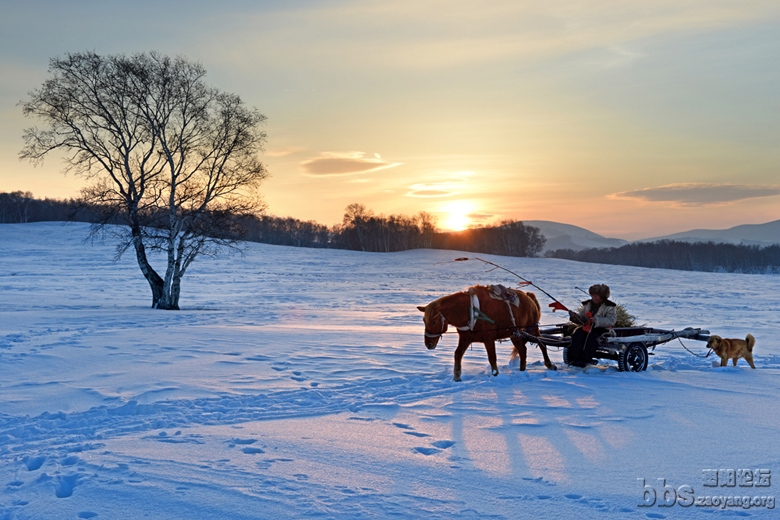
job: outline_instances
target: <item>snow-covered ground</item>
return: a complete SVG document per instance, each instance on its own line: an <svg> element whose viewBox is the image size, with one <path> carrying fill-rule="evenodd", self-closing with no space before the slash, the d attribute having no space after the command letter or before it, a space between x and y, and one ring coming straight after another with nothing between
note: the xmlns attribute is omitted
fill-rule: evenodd
<svg viewBox="0 0 780 520"><path fill-rule="evenodd" d="M115 264L111 244L85 244L86 225L45 223L0 227L0 519L142 518L165 519L320 517L602 518L775 517L777 511L761 507L658 506L664 497L660 478L685 497L780 496L780 340L778 336L780 276L697 273L575 263L561 260L486 257L533 280L570 306L581 299L576 287L604 281L641 322L667 328L699 326L728 337L756 336L756 371L742 361L737 368L712 367L713 359L693 358L677 342L660 346L645 373L622 373L607 363L581 371L563 367L558 351L551 354L560 370L547 372L536 349L530 348L529 371L522 373L509 360L510 344L499 345L500 376L491 378L481 344L466 353L462 383L450 381L455 335L445 337L435 351L425 350L419 305L476 283L514 283L512 276L475 262L445 263L462 253L430 250L379 254L247 244L246 254L199 260L184 280L181 312L151 311L149 290L130 254ZM768 470L769 487L758 487L737 470ZM734 475L752 486L704 486L721 468L719 485ZM640 479L657 491L656 505L642 507L643 494ZM545 311L542 323L556 323L562 317ZM689 349L705 354L704 344L688 340Z"/></svg>

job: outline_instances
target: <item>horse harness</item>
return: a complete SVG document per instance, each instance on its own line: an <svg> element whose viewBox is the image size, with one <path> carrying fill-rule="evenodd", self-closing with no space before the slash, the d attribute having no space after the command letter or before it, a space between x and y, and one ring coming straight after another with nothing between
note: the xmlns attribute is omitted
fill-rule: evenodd
<svg viewBox="0 0 780 520"><path fill-rule="evenodd" d="M441 313L441 311L439 311L438 315L441 319L442 332L438 333L429 333L426 328L424 334L426 338L440 338L446 331L447 326L446 321L444 317Z"/></svg>
<svg viewBox="0 0 780 520"><path fill-rule="evenodd" d="M477 321L482 320L495 325L495 321L480 310L479 298L472 286L468 291L470 304L469 309L469 324L465 326L457 327L458 332L473 332ZM489 286L489 293L492 298L501 300L506 303L512 324L513 336L517 336L519 331L516 322L512 308L512 303L519 304L519 298L501 285L496 286ZM447 325L445 319L440 310L437 315L440 318L442 330L438 333L432 333L425 330L424 336L428 338L439 338L446 333ZM538 326L538 324L534 326L524 327L523 330L525 332ZM518 299L511 298L513 296Z"/></svg>

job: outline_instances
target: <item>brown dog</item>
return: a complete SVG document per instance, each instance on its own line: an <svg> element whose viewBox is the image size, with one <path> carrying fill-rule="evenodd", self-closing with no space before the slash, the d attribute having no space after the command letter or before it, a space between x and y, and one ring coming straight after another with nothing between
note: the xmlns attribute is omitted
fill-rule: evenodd
<svg viewBox="0 0 780 520"><path fill-rule="evenodd" d="M706 346L713 350L721 359L721 366L727 366L729 359L732 359L733 365L736 366L738 358L743 357L754 370L755 368L752 353L755 342L755 338L749 333L745 340L737 339L722 338L716 335L711 335Z"/></svg>

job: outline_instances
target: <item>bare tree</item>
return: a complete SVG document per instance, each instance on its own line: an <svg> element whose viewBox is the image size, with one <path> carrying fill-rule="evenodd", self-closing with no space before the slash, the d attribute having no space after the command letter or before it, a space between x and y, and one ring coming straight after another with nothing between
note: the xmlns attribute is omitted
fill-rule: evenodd
<svg viewBox="0 0 780 520"><path fill-rule="evenodd" d="M424 211L420 211L417 216L416 219L419 226L421 237L420 247L425 248L431 248L433 244L433 238L437 231L437 219L435 215Z"/></svg>
<svg viewBox="0 0 780 520"><path fill-rule="evenodd" d="M16 191L9 193L0 193L0 223L26 223L30 221L32 209L35 200L31 192Z"/></svg>
<svg viewBox="0 0 780 520"><path fill-rule="evenodd" d="M368 246L369 234L368 225L371 218L373 218L373 212L365 207L365 205L357 203L349 204L345 209L342 225L344 229L354 235L353 239L349 241L349 248L367 251ZM356 243L357 247L353 247Z"/></svg>
<svg viewBox="0 0 780 520"><path fill-rule="evenodd" d="M119 254L133 246L137 262L151 289L153 308L178 309L181 279L196 256L215 254L222 246L234 247L239 218L263 208L255 190L268 174L258 157L266 136L259 128L266 118L254 108L248 108L237 95L222 92L205 84L203 66L180 57L174 59L154 53L103 56L89 52L69 54L50 60L50 77L21 104L25 115L43 120L47 128L28 128L24 134L25 145L19 157L38 163L51 151L60 150L66 154L67 170L93 181L83 192L84 202L104 209L104 215L94 232L111 222L121 222ZM167 260L165 272L161 275L149 264L148 251L163 251Z"/></svg>

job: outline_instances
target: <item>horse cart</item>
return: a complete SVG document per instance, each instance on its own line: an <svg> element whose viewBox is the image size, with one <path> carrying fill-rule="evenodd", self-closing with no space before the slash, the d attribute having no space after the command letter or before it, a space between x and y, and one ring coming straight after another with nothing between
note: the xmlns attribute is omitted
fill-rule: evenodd
<svg viewBox="0 0 780 520"><path fill-rule="evenodd" d="M639 372L647 369L649 356L654 354L655 347L678 338L697 340L706 342L709 338L709 331L690 327L680 330L667 330L641 326L637 327L611 328L598 339L598 346L593 358L606 359L617 361L619 371ZM571 343L571 338L566 335L570 332L571 324L561 324L540 328L540 335L536 336L524 331L518 331L519 335L530 342L550 347L561 347L563 352L563 361L568 364L568 348Z"/></svg>

